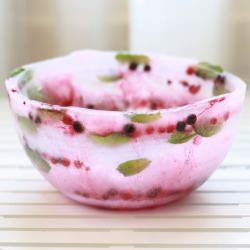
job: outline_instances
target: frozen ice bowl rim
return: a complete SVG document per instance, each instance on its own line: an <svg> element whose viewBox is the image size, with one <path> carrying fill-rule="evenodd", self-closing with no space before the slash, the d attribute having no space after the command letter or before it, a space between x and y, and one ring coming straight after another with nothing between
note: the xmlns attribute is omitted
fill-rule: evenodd
<svg viewBox="0 0 250 250"><path fill-rule="evenodd" d="M96 109L90 109L82 107L72 106L65 106L50 104L48 103L30 99L22 93L17 91L12 96L13 88L18 88L18 83L19 77L9 77L5 82L5 84L9 98L14 101L15 101L21 105L24 101L27 102L35 108L52 109L59 110L68 110L87 113L92 114L98 114L102 113L104 115L118 115L122 114L131 113L131 111L104 110ZM229 93L219 95L208 98L189 104L183 105L183 106L159 109L154 110L144 111L144 113L154 113L160 111L162 115L166 115L169 113L173 113L191 109L222 97L237 96L241 99L244 98L245 93L246 89L246 83L242 79L235 75L224 70L223 74L227 79L227 85L230 89ZM40 63L45 63L50 60L43 60L35 63L23 65L24 67ZM173 59L182 59L186 60L189 58L163 56L166 58ZM61 57L51 58L53 59L59 59L63 57ZM197 62L197 59L190 59L193 60ZM133 113L137 113L137 111L133 111Z"/></svg>

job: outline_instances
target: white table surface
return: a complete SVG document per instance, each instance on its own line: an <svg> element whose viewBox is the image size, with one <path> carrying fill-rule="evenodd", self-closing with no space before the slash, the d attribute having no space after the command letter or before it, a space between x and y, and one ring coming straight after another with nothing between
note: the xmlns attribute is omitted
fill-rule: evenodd
<svg viewBox="0 0 250 250"><path fill-rule="evenodd" d="M88 249L92 250L111 249L144 249L148 250L159 249L177 249L181 250L202 249L250 249L250 99L248 99L239 132L232 149L223 163L205 184L185 200L155 209L129 212L119 212L97 209L77 204L58 193L51 185L47 183L31 165L18 142L6 101L0 100L0 246L0 250L65 250Z"/></svg>

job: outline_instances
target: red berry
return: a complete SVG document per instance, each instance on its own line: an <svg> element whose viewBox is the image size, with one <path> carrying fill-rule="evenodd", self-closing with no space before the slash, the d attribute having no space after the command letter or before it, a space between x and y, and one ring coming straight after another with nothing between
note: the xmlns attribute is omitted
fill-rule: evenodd
<svg viewBox="0 0 250 250"><path fill-rule="evenodd" d="M132 137L136 138L141 136L142 132L138 129L136 129L136 130L132 135Z"/></svg>
<svg viewBox="0 0 250 250"><path fill-rule="evenodd" d="M172 84L172 81L171 80L167 80L167 84L170 85Z"/></svg>
<svg viewBox="0 0 250 250"><path fill-rule="evenodd" d="M73 130L74 128L75 132L80 133L84 132L84 128L82 124L78 121L74 121L73 124Z"/></svg>
<svg viewBox="0 0 250 250"><path fill-rule="evenodd" d="M184 131L186 126L186 123L182 121L178 121L180 122L177 122L176 126L176 130L180 132Z"/></svg>
<svg viewBox="0 0 250 250"><path fill-rule="evenodd" d="M51 157L51 159L50 159L53 164L57 164L59 162L58 158Z"/></svg>
<svg viewBox="0 0 250 250"><path fill-rule="evenodd" d="M83 164L81 161L77 160L76 161L75 159L74 164L76 168L80 168L84 165Z"/></svg>
<svg viewBox="0 0 250 250"><path fill-rule="evenodd" d="M151 70L151 66L147 64L144 66L144 71L147 72L149 72Z"/></svg>
<svg viewBox="0 0 250 250"><path fill-rule="evenodd" d="M130 135L134 133L136 129L137 128L133 125L135 124L129 123L127 124L125 124L123 128L123 133L126 135Z"/></svg>
<svg viewBox="0 0 250 250"><path fill-rule="evenodd" d="M133 198L133 194L132 194L128 192L121 192L120 195L123 200L129 200Z"/></svg>
<svg viewBox="0 0 250 250"><path fill-rule="evenodd" d="M227 98L223 97L222 97L217 101L221 102L225 100Z"/></svg>
<svg viewBox="0 0 250 250"><path fill-rule="evenodd" d="M164 133L166 131L165 127L159 127L158 130L159 133Z"/></svg>
<svg viewBox="0 0 250 250"><path fill-rule="evenodd" d="M201 87L200 85L195 86L197 85L192 85L190 86L189 87L189 91L191 94L195 94L198 93Z"/></svg>
<svg viewBox="0 0 250 250"><path fill-rule="evenodd" d="M131 71L135 71L137 68L138 64L133 62L131 64L130 62L129 68Z"/></svg>
<svg viewBox="0 0 250 250"><path fill-rule="evenodd" d="M191 66L189 66L186 71L187 74L190 75L194 74L195 73L195 69Z"/></svg>
<svg viewBox="0 0 250 250"><path fill-rule="evenodd" d="M140 103L140 105L144 107L145 106L147 105L147 100L141 100Z"/></svg>
<svg viewBox="0 0 250 250"><path fill-rule="evenodd" d="M224 120L227 121L229 117L229 112L227 111L223 116Z"/></svg>
<svg viewBox="0 0 250 250"><path fill-rule="evenodd" d="M175 129L175 125L168 125L166 128L167 133L172 133Z"/></svg>
<svg viewBox="0 0 250 250"><path fill-rule="evenodd" d="M72 125L73 121L73 120L69 115L65 114L62 121L63 121L63 123L68 125Z"/></svg>
<svg viewBox="0 0 250 250"><path fill-rule="evenodd" d="M190 84L186 81L180 81L180 82L184 87L188 87L189 85Z"/></svg>
<svg viewBox="0 0 250 250"><path fill-rule="evenodd" d="M150 126L149 125L146 129L146 133L148 134L152 134L154 131L154 127Z"/></svg>
<svg viewBox="0 0 250 250"><path fill-rule="evenodd" d="M197 116L195 114L191 114L187 117L186 122L187 124L191 125L195 124L196 120L197 122Z"/></svg>
<svg viewBox="0 0 250 250"><path fill-rule="evenodd" d="M210 119L210 124L214 125L217 124L217 118L214 117Z"/></svg>
<svg viewBox="0 0 250 250"><path fill-rule="evenodd" d="M63 166L68 167L70 164L70 160L66 158L62 158L60 161L60 162Z"/></svg>

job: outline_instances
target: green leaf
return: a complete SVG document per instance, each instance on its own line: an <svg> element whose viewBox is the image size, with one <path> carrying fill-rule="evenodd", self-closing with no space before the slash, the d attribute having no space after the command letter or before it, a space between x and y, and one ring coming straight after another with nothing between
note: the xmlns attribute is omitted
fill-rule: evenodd
<svg viewBox="0 0 250 250"><path fill-rule="evenodd" d="M17 119L21 128L26 131L30 133L33 133L37 132L37 128L35 124L28 118L22 116L18 116Z"/></svg>
<svg viewBox="0 0 250 250"><path fill-rule="evenodd" d="M26 145L25 148L25 150L27 154L33 163L41 170L45 172L49 172L51 169L51 168L47 161L44 160L38 152L33 150Z"/></svg>
<svg viewBox="0 0 250 250"><path fill-rule="evenodd" d="M27 95L29 99L39 101L44 101L44 97L41 88L40 90L37 86L34 85L30 86L27 90Z"/></svg>
<svg viewBox="0 0 250 250"><path fill-rule="evenodd" d="M125 162L120 164L117 168L117 170L125 176L131 176L139 173L145 169L151 162L151 161L145 158L141 158L141 159L132 160L128 161Z"/></svg>
<svg viewBox="0 0 250 250"><path fill-rule="evenodd" d="M64 116L64 112L59 110L55 110L42 108L40 109L38 110L40 111L38 111L43 121L44 120L62 120Z"/></svg>
<svg viewBox="0 0 250 250"><path fill-rule="evenodd" d="M121 63L131 63L131 62L139 64L148 64L150 60L148 56L136 54L120 53L119 52L116 56L116 60L117 60Z"/></svg>
<svg viewBox="0 0 250 250"><path fill-rule="evenodd" d="M122 75L102 75L104 76L99 76L98 79L103 82L109 82L107 83L111 82L115 82L121 79L122 79Z"/></svg>
<svg viewBox="0 0 250 250"><path fill-rule="evenodd" d="M215 84L213 90L213 95L216 96L228 93L230 92L226 89L225 85L220 85L222 84L218 85Z"/></svg>
<svg viewBox="0 0 250 250"><path fill-rule="evenodd" d="M219 123L215 125L209 124L210 125L205 125L197 127L195 127L195 132L199 135L203 136L204 137L208 137L212 136L217 133L221 130L223 124L221 123Z"/></svg>
<svg viewBox="0 0 250 250"><path fill-rule="evenodd" d="M129 115L130 120L137 123L146 123L153 122L161 118L161 116L160 112L156 112L158 113L144 114L135 114Z"/></svg>
<svg viewBox="0 0 250 250"><path fill-rule="evenodd" d="M218 75L222 73L223 73L223 68L221 66L217 65L213 65L209 63L205 62L200 62L195 66L195 70L197 75L204 79L213 79Z"/></svg>
<svg viewBox="0 0 250 250"><path fill-rule="evenodd" d="M196 135L196 133L192 133L190 134L189 132L189 134L182 132L176 132L174 133L169 137L168 142L174 144L180 144L185 143L191 139Z"/></svg>
<svg viewBox="0 0 250 250"><path fill-rule="evenodd" d="M117 145L127 143L130 139L129 137L118 133L113 133L106 136L94 135L95 134L91 135L90 134L90 138L97 143L107 145Z"/></svg>
<svg viewBox="0 0 250 250"><path fill-rule="evenodd" d="M17 68L12 71L11 70L10 77L13 77L23 72L24 70L25 72L25 69L21 67Z"/></svg>
<svg viewBox="0 0 250 250"><path fill-rule="evenodd" d="M26 70L25 68L23 75L22 73L22 76L18 83L19 89L22 89L26 84L32 80L33 76L33 71L29 69L30 70Z"/></svg>

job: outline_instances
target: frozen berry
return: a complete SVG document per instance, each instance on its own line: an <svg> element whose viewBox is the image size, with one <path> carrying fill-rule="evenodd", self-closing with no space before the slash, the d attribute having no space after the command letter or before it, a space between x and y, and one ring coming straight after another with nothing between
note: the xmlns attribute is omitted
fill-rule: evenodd
<svg viewBox="0 0 250 250"><path fill-rule="evenodd" d="M74 121L73 123L73 127L76 132L78 133L82 133L84 131L84 127L82 125L79 121Z"/></svg>
<svg viewBox="0 0 250 250"><path fill-rule="evenodd" d="M89 104L85 107L88 109L94 109L94 105L93 104Z"/></svg>
<svg viewBox="0 0 250 250"><path fill-rule="evenodd" d="M197 85L193 85L189 86L189 91L191 94L195 94L199 92L201 86L199 85L195 86Z"/></svg>
<svg viewBox="0 0 250 250"><path fill-rule="evenodd" d="M41 124L41 122L42 122L40 117L38 116L36 116L34 122L37 124Z"/></svg>
<svg viewBox="0 0 250 250"><path fill-rule="evenodd" d="M190 84L186 81L180 81L180 82L184 87L188 87L189 85Z"/></svg>
<svg viewBox="0 0 250 250"><path fill-rule="evenodd" d="M146 133L148 134L152 134L154 131L154 127L152 126L148 126L146 129Z"/></svg>
<svg viewBox="0 0 250 250"><path fill-rule="evenodd" d="M150 105L150 108L153 110L157 109L157 103L156 102L152 102Z"/></svg>
<svg viewBox="0 0 250 250"><path fill-rule="evenodd" d="M137 68L138 64L133 62L131 64L130 62L129 68L131 71L135 71Z"/></svg>
<svg viewBox="0 0 250 250"><path fill-rule="evenodd" d="M197 120L197 116L195 114L191 114L187 117L186 122L187 124L191 125L195 124L196 120Z"/></svg>
<svg viewBox="0 0 250 250"><path fill-rule="evenodd" d="M224 85L225 83L225 79L226 81L225 76L221 75L219 75L215 78L214 83L220 85L218 84Z"/></svg>
<svg viewBox="0 0 250 250"><path fill-rule="evenodd" d="M59 162L59 159L54 157L51 157L51 163L56 164Z"/></svg>
<svg viewBox="0 0 250 250"><path fill-rule="evenodd" d="M157 197L160 192L161 192L161 188L159 187L155 188L154 188L148 191L146 195L148 198L153 198Z"/></svg>
<svg viewBox="0 0 250 250"><path fill-rule="evenodd" d="M112 198L118 194L118 191L114 188L112 188L108 190L107 193L106 193L101 197L105 200L106 200L110 198Z"/></svg>
<svg viewBox="0 0 250 250"><path fill-rule="evenodd" d="M121 192L120 195L123 200L129 200L133 199L133 194L129 192Z"/></svg>
<svg viewBox="0 0 250 250"><path fill-rule="evenodd" d="M162 127L162 126L158 128L158 133L164 133L166 131L165 127Z"/></svg>
<svg viewBox="0 0 250 250"><path fill-rule="evenodd" d="M195 69L191 66L189 66L186 71L187 74L190 75L194 74L195 73Z"/></svg>
<svg viewBox="0 0 250 250"><path fill-rule="evenodd" d="M223 116L224 120L227 121L229 117L229 112L226 112Z"/></svg>
<svg viewBox="0 0 250 250"><path fill-rule="evenodd" d="M77 160L76 161L75 159L74 164L76 168L80 168L84 165L83 164L81 161Z"/></svg>
<svg viewBox="0 0 250 250"><path fill-rule="evenodd" d="M178 121L180 122L177 122L176 126L176 130L180 132L184 131L186 126L186 123L182 121Z"/></svg>
<svg viewBox="0 0 250 250"><path fill-rule="evenodd" d="M127 124L123 127L123 131L125 135L130 135L134 133L136 129L134 125L135 124L130 123L128 124Z"/></svg>
<svg viewBox="0 0 250 250"><path fill-rule="evenodd" d="M173 125L168 125L166 128L167 133L171 133L175 130L175 126Z"/></svg>
<svg viewBox="0 0 250 250"><path fill-rule="evenodd" d="M144 71L147 72L149 72L151 70L151 66L147 64L144 66Z"/></svg>
<svg viewBox="0 0 250 250"><path fill-rule="evenodd" d="M171 80L167 80L167 84L170 85L172 84L172 81Z"/></svg>
<svg viewBox="0 0 250 250"><path fill-rule="evenodd" d="M140 103L141 106L143 107L147 105L147 100L141 100Z"/></svg>
<svg viewBox="0 0 250 250"><path fill-rule="evenodd" d="M62 158L60 161L60 162L63 166L68 167L70 164L70 160L66 158Z"/></svg>
<svg viewBox="0 0 250 250"><path fill-rule="evenodd" d="M33 120L33 115L30 113L29 112L28 116L30 120Z"/></svg>
<svg viewBox="0 0 250 250"><path fill-rule="evenodd" d="M73 120L69 115L65 114L62 121L63 121L63 123L68 125L72 125L73 121Z"/></svg>
<svg viewBox="0 0 250 250"><path fill-rule="evenodd" d="M210 120L210 124L214 125L217 124L217 118L213 117L215 118L211 118Z"/></svg>

